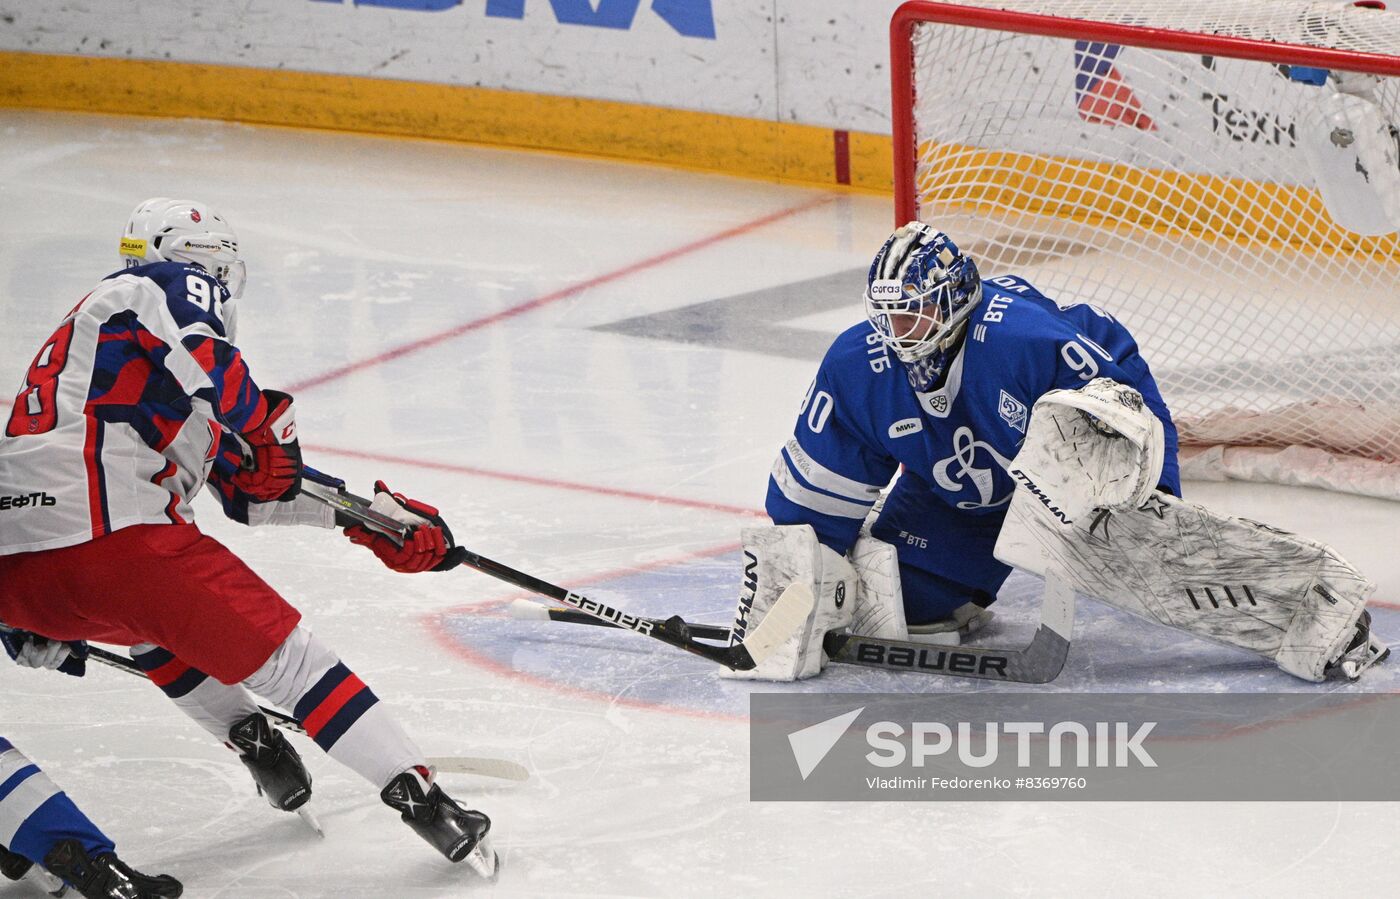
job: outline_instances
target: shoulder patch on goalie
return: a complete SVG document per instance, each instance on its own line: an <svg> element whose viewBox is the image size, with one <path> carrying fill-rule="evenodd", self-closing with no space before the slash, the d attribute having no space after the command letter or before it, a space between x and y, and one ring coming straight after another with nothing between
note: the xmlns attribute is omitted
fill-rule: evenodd
<svg viewBox="0 0 1400 899"><path fill-rule="evenodd" d="M1007 425L1020 432L1025 434L1028 408L1020 401L1005 391L1001 389L998 407L998 412Z"/></svg>

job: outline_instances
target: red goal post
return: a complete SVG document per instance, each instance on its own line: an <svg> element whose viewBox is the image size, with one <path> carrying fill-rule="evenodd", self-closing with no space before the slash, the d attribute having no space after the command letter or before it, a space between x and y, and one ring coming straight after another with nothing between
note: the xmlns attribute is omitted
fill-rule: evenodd
<svg viewBox="0 0 1400 899"><path fill-rule="evenodd" d="M914 1L899 6L890 25L896 221L927 220L962 241L987 275L1022 273L1061 303L1091 302L1116 316L1136 335L1181 429L1189 474L1281 481L1400 498L1400 237L1389 223L1400 221L1400 129L1390 128L1394 146L1359 204L1320 174L1343 137L1338 121L1400 126L1400 14L1298 0L1181 0L1169 5L1136 0L1016 0ZM1366 233L1350 230L1367 203L1392 213L1371 215Z"/></svg>

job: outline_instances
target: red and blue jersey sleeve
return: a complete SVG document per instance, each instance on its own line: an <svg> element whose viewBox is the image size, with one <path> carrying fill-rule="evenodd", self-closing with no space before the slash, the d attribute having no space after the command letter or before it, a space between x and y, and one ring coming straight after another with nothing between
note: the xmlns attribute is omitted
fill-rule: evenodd
<svg viewBox="0 0 1400 899"><path fill-rule="evenodd" d="M125 274L139 275L155 283L164 293L166 307L178 331L180 343L209 378L210 386L198 389L193 394L211 403L219 420L232 430L242 433L257 425L267 414L266 404L240 352L228 339L221 307L228 293L218 281L198 267L174 263L158 263L117 272L113 277Z"/></svg>
<svg viewBox="0 0 1400 899"><path fill-rule="evenodd" d="M231 434L226 432L221 435L220 442L211 466L207 482L221 502L225 514L228 518L243 524L249 524L249 508L251 500L249 495L238 489L233 482L233 477L239 470L242 463L243 448L239 441Z"/></svg>

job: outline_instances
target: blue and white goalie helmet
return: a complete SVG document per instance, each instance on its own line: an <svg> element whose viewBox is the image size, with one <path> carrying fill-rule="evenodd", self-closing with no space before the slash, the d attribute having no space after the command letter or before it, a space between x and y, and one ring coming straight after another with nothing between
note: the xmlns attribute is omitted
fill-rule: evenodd
<svg viewBox="0 0 1400 899"><path fill-rule="evenodd" d="M239 258L237 237L225 218L205 203L159 197L143 201L132 212L120 243L120 257L127 268L156 262L177 261L198 264L224 285L233 300L241 296L246 276L244 261Z"/></svg>
<svg viewBox="0 0 1400 899"><path fill-rule="evenodd" d="M912 222L894 231L878 252L871 266L865 298L867 318L892 352L905 364L919 363L939 351L946 351L955 345L965 322L982 299L982 283L974 261L962 254L949 236L921 222Z"/></svg>

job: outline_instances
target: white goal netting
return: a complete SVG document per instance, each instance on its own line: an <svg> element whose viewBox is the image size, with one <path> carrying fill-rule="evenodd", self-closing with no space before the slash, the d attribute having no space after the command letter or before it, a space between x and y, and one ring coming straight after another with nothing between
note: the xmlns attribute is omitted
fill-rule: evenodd
<svg viewBox="0 0 1400 899"><path fill-rule="evenodd" d="M920 218L954 235L978 261L984 275L1020 273L1061 303L1092 302L1120 318L1137 337L1172 409L1185 444L1214 448L1197 454L1188 470L1300 483L1400 499L1400 191L1400 130L1400 43L1400 14L1343 5L1272 0L1189 0L1165 4L1119 0L1005 0L999 3L907 4L908 42L894 41L896 184L901 219ZM1319 160L1379 120L1386 145L1357 157L1374 169L1330 192ZM900 89L900 56L910 61L907 92Z"/></svg>

